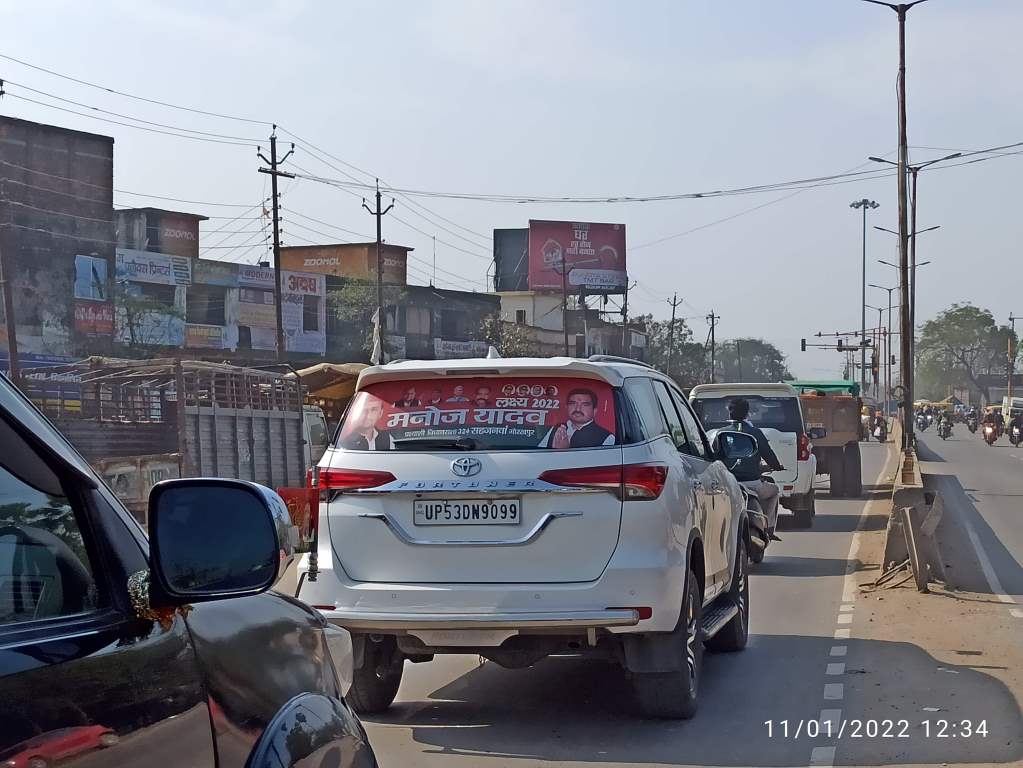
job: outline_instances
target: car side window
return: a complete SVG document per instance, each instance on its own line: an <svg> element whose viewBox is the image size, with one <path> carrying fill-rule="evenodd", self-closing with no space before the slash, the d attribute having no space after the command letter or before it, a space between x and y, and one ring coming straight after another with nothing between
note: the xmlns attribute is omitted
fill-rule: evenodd
<svg viewBox="0 0 1023 768"><path fill-rule="evenodd" d="M651 386L651 379L644 377L634 377L626 380L624 388L641 423L644 438L649 439L663 435L670 435L669 431Z"/></svg>
<svg viewBox="0 0 1023 768"><path fill-rule="evenodd" d="M685 399L677 390L670 388L669 390L682 421L686 432L689 437L690 446L696 456L707 459L709 454L699 423Z"/></svg>
<svg viewBox="0 0 1023 768"><path fill-rule="evenodd" d="M681 451L691 454L695 453L690 447L686 432L669 392L664 383L660 381L653 381L653 388L670 431L671 436L677 448Z"/></svg>
<svg viewBox="0 0 1023 768"><path fill-rule="evenodd" d="M80 614L92 611L99 607L98 592L92 562L87 549L80 516L75 508L76 504L66 495L56 477L29 447L23 444L15 447L15 455L0 460L0 627L29 621Z"/></svg>

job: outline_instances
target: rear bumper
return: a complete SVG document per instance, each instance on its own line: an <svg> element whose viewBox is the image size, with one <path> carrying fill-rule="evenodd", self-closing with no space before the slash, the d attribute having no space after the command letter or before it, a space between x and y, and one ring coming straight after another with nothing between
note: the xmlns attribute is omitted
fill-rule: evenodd
<svg viewBox="0 0 1023 768"><path fill-rule="evenodd" d="M594 627L606 628L618 626L633 626L639 623L639 612L633 609L615 609L580 611L517 613L430 613L414 612L402 613L363 611L348 609L338 609L332 610L321 608L321 613L330 622L354 631L395 632L401 630L426 629L430 630L451 629L463 630L484 629L509 629L576 630Z"/></svg>

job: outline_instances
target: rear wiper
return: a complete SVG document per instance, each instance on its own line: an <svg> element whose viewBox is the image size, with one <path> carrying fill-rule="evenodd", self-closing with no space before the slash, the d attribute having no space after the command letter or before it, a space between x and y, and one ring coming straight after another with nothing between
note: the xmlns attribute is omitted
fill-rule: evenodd
<svg viewBox="0 0 1023 768"><path fill-rule="evenodd" d="M438 450L453 449L470 451L478 449L478 442L474 438L466 436L454 438L419 438L399 439L394 441L394 445L397 450L424 449L434 449Z"/></svg>

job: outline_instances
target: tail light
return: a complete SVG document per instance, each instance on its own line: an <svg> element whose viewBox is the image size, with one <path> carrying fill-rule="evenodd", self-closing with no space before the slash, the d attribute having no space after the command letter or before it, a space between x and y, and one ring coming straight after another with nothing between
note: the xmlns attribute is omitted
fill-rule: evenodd
<svg viewBox="0 0 1023 768"><path fill-rule="evenodd" d="M621 500L626 501L655 499L659 497L667 480L668 466L661 464L635 464L632 465L561 469L546 471L539 476L540 480L557 486L595 489L609 491Z"/></svg>
<svg viewBox="0 0 1023 768"><path fill-rule="evenodd" d="M809 437L804 433L800 433L798 440L798 446L797 461L809 461L811 453Z"/></svg>
<svg viewBox="0 0 1023 768"><path fill-rule="evenodd" d="M387 484L396 480L395 476L389 472L384 471L328 468L321 468L319 475L319 487L321 491L347 491L372 488Z"/></svg>

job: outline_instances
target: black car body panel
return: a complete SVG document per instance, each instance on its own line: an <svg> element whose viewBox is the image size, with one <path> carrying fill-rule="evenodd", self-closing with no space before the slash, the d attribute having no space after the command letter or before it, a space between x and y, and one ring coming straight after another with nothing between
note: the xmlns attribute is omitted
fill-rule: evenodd
<svg viewBox="0 0 1023 768"><path fill-rule="evenodd" d="M173 608L140 619L127 578L148 569L149 548L144 533L78 454L7 380L0 374L0 426L7 427L8 442L0 453L0 576L8 574L0 592L0 760L21 764L35 757L56 765L134 766L154 768L189 766L303 765L321 755L340 768L377 765L364 730L343 699L326 642L323 617L300 602L273 592ZM17 499L18 489L40 490L19 475L8 451L29 452L60 478L66 522L81 528L82 555L91 566L90 604L87 609L38 615L24 612L27 589L17 579L25 573L25 546L48 541L63 529L45 517L52 513L44 504L29 523ZM288 725L290 736L267 730L272 723ZM68 548L61 571L67 577Z"/></svg>

